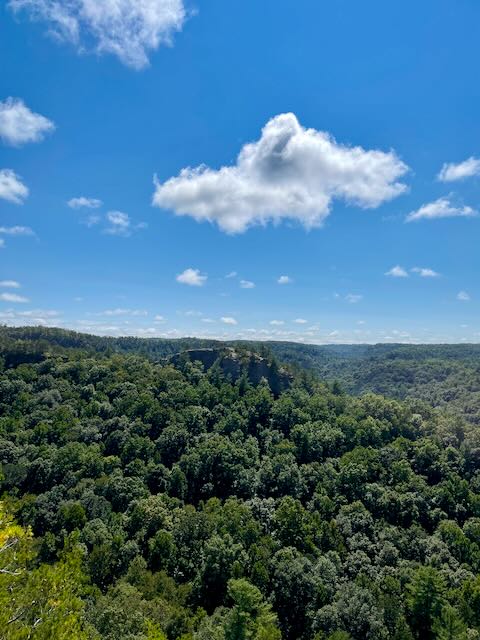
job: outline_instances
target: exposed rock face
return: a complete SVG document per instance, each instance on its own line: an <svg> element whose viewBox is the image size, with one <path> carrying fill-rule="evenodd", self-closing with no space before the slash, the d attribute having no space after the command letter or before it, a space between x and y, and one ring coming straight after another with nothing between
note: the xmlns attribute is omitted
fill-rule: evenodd
<svg viewBox="0 0 480 640"><path fill-rule="evenodd" d="M186 358L192 362L199 361L203 366L205 370L211 369L214 365L218 366L223 374L235 382L245 373L251 384L258 385L262 378L266 379L273 393L277 395L290 387L292 380L291 374L286 370L252 352L239 353L233 348L228 347L219 349L208 348L187 350L169 357L170 362L176 365Z"/></svg>

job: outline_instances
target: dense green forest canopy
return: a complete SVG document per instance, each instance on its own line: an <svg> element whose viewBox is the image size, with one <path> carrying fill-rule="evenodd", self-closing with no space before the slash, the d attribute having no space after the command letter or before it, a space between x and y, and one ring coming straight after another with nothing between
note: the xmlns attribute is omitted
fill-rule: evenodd
<svg viewBox="0 0 480 640"><path fill-rule="evenodd" d="M480 431L458 413L434 409L418 397L400 401L368 393L356 397L347 395L339 384L321 382L312 373L296 373L289 389L275 396L265 380L254 386L244 374L234 383L215 365L205 372L200 364L181 359L176 365L160 360L174 349L161 341L152 342L157 352L147 353L148 341L106 339L43 329L2 330L0 336L2 364L0 370L0 638L142 640L393 640L480 639ZM424 361L459 362L457 348L438 347L438 358L428 346ZM475 366L475 347L465 347L461 366ZM347 346L342 357L354 359ZM173 348L193 346L186 340Z"/></svg>
<svg viewBox="0 0 480 640"><path fill-rule="evenodd" d="M0 329L0 355L13 363L42 357L45 352L77 349L91 353L132 353L159 361L183 350L195 348L219 348L227 344L239 349L247 349L273 355L282 363L286 363L298 371L307 370L315 372L321 379L331 382L338 381L346 392L356 395L371 392L398 399L413 398L421 399L454 415L459 415L476 424L480 424L480 344L407 345L403 344L351 345L305 345L297 343L279 342L256 343L243 341L229 343L195 338L169 339L124 337L116 338L95 336L58 329L38 327L4 328Z"/></svg>

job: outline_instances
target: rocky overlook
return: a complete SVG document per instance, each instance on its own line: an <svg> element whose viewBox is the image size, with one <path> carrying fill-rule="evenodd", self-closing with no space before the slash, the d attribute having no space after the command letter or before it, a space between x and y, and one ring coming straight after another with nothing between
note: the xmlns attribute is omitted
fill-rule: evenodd
<svg viewBox="0 0 480 640"><path fill-rule="evenodd" d="M273 393L277 395L291 386L292 376L285 368L279 367L277 363L252 352L239 352L233 348L227 347L225 348L206 348L185 350L170 357L169 361L176 365L180 364L185 358L192 362L200 361L206 371L217 365L223 374L234 382L245 374L251 384L258 385L264 377L267 381Z"/></svg>

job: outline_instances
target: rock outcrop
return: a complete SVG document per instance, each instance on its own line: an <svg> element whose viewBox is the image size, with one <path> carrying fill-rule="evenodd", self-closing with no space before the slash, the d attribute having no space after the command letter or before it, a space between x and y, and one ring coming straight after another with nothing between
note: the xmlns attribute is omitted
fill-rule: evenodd
<svg viewBox="0 0 480 640"><path fill-rule="evenodd" d="M251 384L258 385L264 378L268 383L271 390L276 395L289 388L292 382L292 375L285 369L253 352L238 352L234 348L226 347L217 349L211 348L186 350L170 357L169 361L177 366L186 359L192 362L200 362L206 371L217 365L223 375L235 383L244 373Z"/></svg>

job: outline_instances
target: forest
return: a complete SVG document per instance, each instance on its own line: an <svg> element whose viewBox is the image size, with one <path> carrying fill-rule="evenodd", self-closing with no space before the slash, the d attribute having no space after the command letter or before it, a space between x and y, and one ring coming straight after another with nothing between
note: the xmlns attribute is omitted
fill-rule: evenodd
<svg viewBox="0 0 480 640"><path fill-rule="evenodd" d="M300 374L306 370L314 372L321 379L330 383L338 382L346 392L355 395L371 392L397 399L415 398L423 400L432 406L480 425L480 344L414 345L410 344L342 345L310 345L288 342L259 342L237 341L222 343L218 341L194 338L170 339L126 337L117 338L96 336L56 328L34 327L0 327L0 355L7 359L7 364L42 357L45 352L77 349L84 352L109 354L118 353L142 355L155 362L163 361L174 354L192 348L215 348L227 344L241 351L246 349L273 356L280 362L287 364Z"/></svg>
<svg viewBox="0 0 480 640"><path fill-rule="evenodd" d="M275 394L265 378L255 385L245 373L234 381L216 365L208 369L184 357L173 363L167 356L187 348L213 346L210 342L188 339L177 341L102 338L43 328L0 329L0 635L1 639L162 640L479 640L480 636L480 442L478 400L479 348L473 345L321 347L277 343L232 345L239 350L256 350L276 368L278 362L291 366L291 385Z"/></svg>

